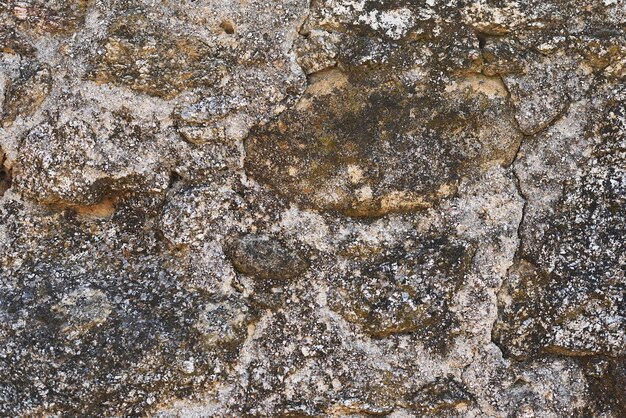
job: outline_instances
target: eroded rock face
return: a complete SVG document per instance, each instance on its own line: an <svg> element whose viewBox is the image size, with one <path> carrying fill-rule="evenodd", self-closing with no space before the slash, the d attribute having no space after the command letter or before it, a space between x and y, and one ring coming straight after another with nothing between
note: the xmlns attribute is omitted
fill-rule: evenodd
<svg viewBox="0 0 626 418"><path fill-rule="evenodd" d="M393 250L374 258L371 262L357 262L345 272L345 276L335 278L329 298L329 306L340 313L347 320L361 325L366 333L378 338L394 334L411 333L416 332L422 336L425 344L444 349L449 337L453 334L457 321L450 309L453 297L460 287L468 271L473 253L471 244L452 240L446 237L424 237L418 242L406 242L404 248Z"/></svg>
<svg viewBox="0 0 626 418"><path fill-rule="evenodd" d="M480 56L479 43L468 27L462 25L453 27L445 21L438 29L443 33L436 39L416 40L414 31L426 30L429 20L420 25L414 11L385 4L381 10L375 9L373 3L364 2L359 6L316 6L306 26L309 35L298 46L299 61L310 74L308 88L297 105L282 114L277 121L253 132L246 144L247 160L246 170L252 177L299 204L325 211L337 211L350 216L368 217L429 207L442 199L453 195L462 176L473 174L492 164L506 164L511 162L522 137L514 117L508 91L500 79L479 74L475 67ZM353 33L348 30L354 26L360 28ZM459 73L469 73L468 77L460 77Z"/></svg>
<svg viewBox="0 0 626 418"><path fill-rule="evenodd" d="M140 10L135 14L127 15L114 22L109 29L108 37L98 51L98 58L93 73L93 79L98 83L110 82L128 87L136 91L163 98L172 98L184 90L204 86L209 87L220 80L220 73L225 74L224 63L220 63L219 55L200 39L193 37L179 37L168 35L168 28L160 25L154 20L147 18Z"/></svg>
<svg viewBox="0 0 626 418"><path fill-rule="evenodd" d="M626 136L624 103L621 94L605 103L600 121L593 124L597 142L579 178L564 189L563 196L556 205L556 213L546 219L546 228L541 242L526 245L522 258L504 288L503 321L497 328L502 345L518 356L537 350L585 355L623 356L626 325L624 317L624 298L626 247L623 239L625 222L624 201L626 194L626 155L623 148ZM600 336L596 334L597 330L603 330Z"/></svg>
<svg viewBox="0 0 626 418"><path fill-rule="evenodd" d="M159 255L161 244L154 235L137 238L146 229L147 201L139 211L123 204L118 208L112 220L91 222L80 217L59 215L35 216L26 214L23 204L12 202L4 207L2 213L3 236L7 245L2 250L3 263L1 299L2 381L3 410L19 416L35 413L46 404L48 413L88 415L140 414L165 394L184 391L186 386L199 387L220 379L229 363L236 358L247 332L247 326L255 320L254 311L236 294L227 297L185 289L183 273ZM115 224L133 224L136 232L121 232ZM35 229L41 238L35 247L29 245L29 238ZM27 351L20 348L24 343L30 347Z"/></svg>
<svg viewBox="0 0 626 418"><path fill-rule="evenodd" d="M8 0L0 3L0 416L317 417L626 417L626 282L625 273L626 120L626 5L623 1L369 0L219 0L147 1Z"/></svg>

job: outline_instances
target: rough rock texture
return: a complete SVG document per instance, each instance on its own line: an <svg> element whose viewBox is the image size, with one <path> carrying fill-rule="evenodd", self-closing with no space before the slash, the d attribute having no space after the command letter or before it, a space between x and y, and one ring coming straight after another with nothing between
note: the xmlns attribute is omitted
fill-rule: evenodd
<svg viewBox="0 0 626 418"><path fill-rule="evenodd" d="M0 417L371 417L626 417L626 2L622 0L414 0L181 0L0 0Z"/></svg>

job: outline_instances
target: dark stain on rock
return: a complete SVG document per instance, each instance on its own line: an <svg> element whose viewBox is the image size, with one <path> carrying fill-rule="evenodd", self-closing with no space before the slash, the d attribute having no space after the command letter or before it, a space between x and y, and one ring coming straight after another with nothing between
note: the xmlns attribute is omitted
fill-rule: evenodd
<svg viewBox="0 0 626 418"><path fill-rule="evenodd" d="M591 403L587 407L587 413L591 416L601 416L612 412L616 416L626 416L626 358L622 357L617 358L603 357L599 356L597 357L584 358L579 361L581 365L589 387Z"/></svg>
<svg viewBox="0 0 626 418"><path fill-rule="evenodd" d="M369 217L430 207L441 199L454 195L460 176L494 162L510 162L521 136L508 113L507 93L499 81L486 78L457 79L450 86L440 88L428 83L421 87L409 84L400 75L385 71L355 71L348 73L333 69L310 76L311 84L298 105L282 114L277 121L253 132L247 141L245 168L251 176L288 199L304 206L326 211L338 211L348 216ZM464 92L452 97L449 88Z"/></svg>
<svg viewBox="0 0 626 418"><path fill-rule="evenodd" d="M7 190L11 187L12 183L12 170L11 166L7 160L4 152L0 147L0 199L4 195Z"/></svg>

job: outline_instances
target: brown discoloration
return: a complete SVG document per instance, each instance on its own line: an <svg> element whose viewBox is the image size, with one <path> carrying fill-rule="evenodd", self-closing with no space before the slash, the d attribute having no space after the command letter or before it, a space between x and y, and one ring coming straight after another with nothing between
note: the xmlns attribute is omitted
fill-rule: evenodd
<svg viewBox="0 0 626 418"><path fill-rule="evenodd" d="M114 215L116 203L114 199L109 198L97 204L88 206L79 206L73 208L78 215L87 217L96 218L109 218Z"/></svg>
<svg viewBox="0 0 626 418"><path fill-rule="evenodd" d="M110 28L108 37L101 46L103 52L102 56L97 56L90 78L97 83L113 83L128 87L136 91L167 99L171 99L183 91L194 87L211 86L224 75L223 63L215 57L215 52L200 38L169 35L155 22L150 20L141 14L132 14L118 19Z"/></svg>
<svg viewBox="0 0 626 418"><path fill-rule="evenodd" d="M495 163L507 164L511 162L521 138L514 121L507 113L510 109L507 91L499 80L485 77L456 79L442 89L433 84L422 86L421 90L403 83L402 79L386 71L356 71L348 74L336 69L312 75L307 91L296 108L285 112L277 122L255 132L247 141L246 169L255 178L295 202L322 210L338 211L353 217L369 217L426 208L454 194L459 177ZM359 166L363 174L354 182L349 171L352 166Z"/></svg>
<svg viewBox="0 0 626 418"><path fill-rule="evenodd" d="M12 15L17 21L19 26L25 29L35 29L40 32L52 33L56 33L65 35L74 32L83 22L87 11L89 0L37 0L25 1L9 0L8 7L12 11Z"/></svg>

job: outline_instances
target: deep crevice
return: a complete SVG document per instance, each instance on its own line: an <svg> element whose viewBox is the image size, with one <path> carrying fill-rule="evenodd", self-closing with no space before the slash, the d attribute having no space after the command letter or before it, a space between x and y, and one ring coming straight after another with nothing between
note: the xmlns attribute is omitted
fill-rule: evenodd
<svg viewBox="0 0 626 418"><path fill-rule="evenodd" d="M223 20L220 25L220 27L226 34L230 35L235 34L235 27L233 23L229 20Z"/></svg>
<svg viewBox="0 0 626 418"><path fill-rule="evenodd" d="M0 197L2 197L5 193L12 185L12 168L8 162L4 151L0 147Z"/></svg>
<svg viewBox="0 0 626 418"><path fill-rule="evenodd" d="M528 135L520 128L517 118L513 117L517 128L522 135L517 148L511 161L505 168L508 168L514 180L515 186L517 193L522 200L522 205L520 218L516 228L516 234L518 241L517 246L512 258L512 264L508 268L499 286L495 289L496 317L491 325L490 336L491 342L499 349L502 354L503 358L506 358L505 353L495 335L496 326L501 315L500 300L500 292L520 256L522 249L522 243L523 239L521 230L526 218L528 204L528 200L527 196L523 190L521 180L516 170L515 166L521 153L521 150L526 140L530 139L532 135ZM509 95L511 94L502 77L499 76Z"/></svg>
<svg viewBox="0 0 626 418"><path fill-rule="evenodd" d="M476 32L476 38L478 39L479 43L479 49L484 49L487 43L487 37L484 33L478 32Z"/></svg>
<svg viewBox="0 0 626 418"><path fill-rule="evenodd" d="M178 187L184 180L182 176L177 172L175 171L171 171L170 174L168 185L168 190L170 190Z"/></svg>

